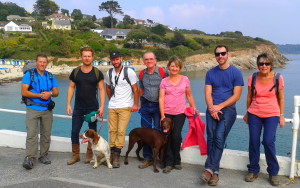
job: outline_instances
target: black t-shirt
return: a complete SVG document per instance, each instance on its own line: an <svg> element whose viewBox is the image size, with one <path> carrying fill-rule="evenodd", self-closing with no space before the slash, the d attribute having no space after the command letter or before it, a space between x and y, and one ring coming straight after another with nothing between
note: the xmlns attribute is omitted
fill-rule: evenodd
<svg viewBox="0 0 300 188"><path fill-rule="evenodd" d="M75 83L76 85L75 101L75 105L74 109L89 109L94 110L99 108L99 104L97 98L97 90L98 90L97 86L98 82L104 79L102 72L98 69L94 67L93 68L89 73L83 73L80 68L74 80L74 76L75 68L71 73L69 79ZM99 71L99 76L98 81L96 77L95 70L93 69L96 69L96 71Z"/></svg>

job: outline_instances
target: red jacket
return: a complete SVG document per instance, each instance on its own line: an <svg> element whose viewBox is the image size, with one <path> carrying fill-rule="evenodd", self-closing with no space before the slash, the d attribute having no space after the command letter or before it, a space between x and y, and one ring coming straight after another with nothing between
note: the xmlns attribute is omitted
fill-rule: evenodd
<svg viewBox="0 0 300 188"><path fill-rule="evenodd" d="M185 111L185 115L187 116L189 123L189 129L187 134L182 144L181 149L185 149L184 148L196 145L199 145L200 149L200 154L202 155L206 155L207 153L207 146L206 141L204 137L205 127L205 123L203 123L199 115L198 114L194 114L194 110L192 107L188 107Z"/></svg>

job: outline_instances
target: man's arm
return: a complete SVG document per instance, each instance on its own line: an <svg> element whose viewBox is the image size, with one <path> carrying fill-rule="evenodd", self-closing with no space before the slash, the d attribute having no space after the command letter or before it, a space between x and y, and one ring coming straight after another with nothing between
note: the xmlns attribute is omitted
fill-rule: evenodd
<svg viewBox="0 0 300 188"><path fill-rule="evenodd" d="M75 82L71 81L70 82L67 92L66 107L66 112L69 116L70 115L72 114L72 110L71 103L74 93L76 85Z"/></svg>
<svg viewBox="0 0 300 188"><path fill-rule="evenodd" d="M133 93L134 97L134 104L132 108L131 109L132 112L138 111L138 107L139 95L137 83L135 84L134 84L131 86L132 88Z"/></svg>
<svg viewBox="0 0 300 188"><path fill-rule="evenodd" d="M34 93L30 91L29 90L29 85L22 83L21 88L21 95L28 98L41 98L42 94L40 93Z"/></svg>
<svg viewBox="0 0 300 188"><path fill-rule="evenodd" d="M111 95L111 89L110 85L106 84L106 93L108 97L109 101L110 100L112 96Z"/></svg>
<svg viewBox="0 0 300 188"><path fill-rule="evenodd" d="M100 103L99 101L100 106L98 110L99 112L99 116L102 117L103 117L104 113L105 97L104 81L105 80L102 80L98 82L99 93L100 97Z"/></svg>
<svg viewBox="0 0 300 188"><path fill-rule="evenodd" d="M215 119L219 120L218 113L222 113L221 112L220 110L217 110L214 108L212 94L212 86L210 85L205 85L205 99L207 107L208 110L211 116Z"/></svg>
<svg viewBox="0 0 300 188"><path fill-rule="evenodd" d="M217 111L229 106L230 106L239 100L241 95L243 86L235 86L233 90L233 95L230 97L225 101L217 105L214 105L215 110L217 110Z"/></svg>

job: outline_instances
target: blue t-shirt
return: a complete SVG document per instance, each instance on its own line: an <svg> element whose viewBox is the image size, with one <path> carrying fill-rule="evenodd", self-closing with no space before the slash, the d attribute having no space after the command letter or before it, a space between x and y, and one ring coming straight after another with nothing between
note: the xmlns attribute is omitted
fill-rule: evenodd
<svg viewBox="0 0 300 188"><path fill-rule="evenodd" d="M218 67L220 66L217 66L213 68L207 72L205 81L205 85L211 85L212 87L212 91L213 105L217 105L225 101L233 95L233 91L235 86L242 86L245 84L244 83L241 71L232 65L230 65L227 69L223 70ZM233 104L232 107L235 107L235 104Z"/></svg>
<svg viewBox="0 0 300 188"><path fill-rule="evenodd" d="M54 87L58 87L58 84L54 75L52 75L52 80L50 79L48 71L45 71L44 75L42 77L35 69L34 74L34 80L35 81L31 82L30 73L30 71L27 71L25 75L23 76L22 80L22 84L26 84L30 86L29 88L31 92L36 93L40 93L44 91L52 91L53 86ZM51 98L50 98L46 101L44 101L39 98L28 98L31 100L36 103L43 104L48 104L51 100ZM34 105L30 105L32 106L26 106L29 108L34 109L32 110L44 111L48 109L49 108L45 107Z"/></svg>

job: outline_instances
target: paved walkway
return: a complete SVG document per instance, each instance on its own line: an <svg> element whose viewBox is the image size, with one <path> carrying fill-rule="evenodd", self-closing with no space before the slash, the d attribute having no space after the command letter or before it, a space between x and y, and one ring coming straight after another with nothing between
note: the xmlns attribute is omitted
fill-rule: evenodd
<svg viewBox="0 0 300 188"><path fill-rule="evenodd" d="M161 169L159 173L154 173L151 167L144 169L140 169L137 167L139 163L136 158L129 158L129 165L123 165L124 157L121 158L121 168L117 169L108 169L105 165L100 166L96 169L92 169L92 165L83 163L84 155L81 156L83 160L73 165L67 165L66 161L71 157L71 153L50 152L48 157L52 160L52 164L46 165L37 162L32 170L25 170L22 166L25 151L22 149L0 147L0 186L10 188L29 188L33 187L38 188L56 188L60 187L69 188L91 188L95 187L108 188L120 187L139 188L164 188L168 187L181 188L208 187L208 185L200 183L199 176L203 170L203 166L183 164L183 170L174 170L169 174L163 174ZM266 174L260 174L258 179L252 183L247 183L242 179L247 172L233 170L221 169L220 174L220 179L218 187L222 187L235 188L272 187L268 182ZM300 188L300 181L298 177L294 184L289 184L288 177L281 176L281 184L287 188Z"/></svg>

